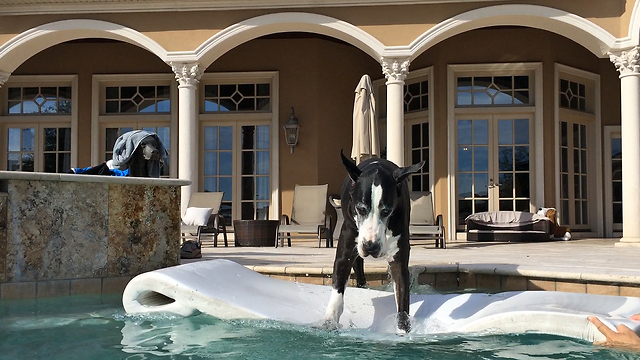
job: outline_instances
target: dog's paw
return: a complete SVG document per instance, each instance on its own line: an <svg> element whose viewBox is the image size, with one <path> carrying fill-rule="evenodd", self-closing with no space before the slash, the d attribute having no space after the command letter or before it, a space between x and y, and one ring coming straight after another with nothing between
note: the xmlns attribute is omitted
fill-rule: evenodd
<svg viewBox="0 0 640 360"><path fill-rule="evenodd" d="M317 324L313 326L313 328L331 331L340 329L342 326L340 323L334 320L330 319L323 319Z"/></svg>
<svg viewBox="0 0 640 360"><path fill-rule="evenodd" d="M397 318L397 323L396 334L399 335L403 335L408 334L411 330L411 318L407 313L401 312L403 313L398 313Z"/></svg>

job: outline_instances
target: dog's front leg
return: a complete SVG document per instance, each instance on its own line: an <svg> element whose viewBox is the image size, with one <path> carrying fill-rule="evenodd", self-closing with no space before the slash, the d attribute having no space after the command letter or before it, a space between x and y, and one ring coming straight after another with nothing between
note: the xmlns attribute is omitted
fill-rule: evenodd
<svg viewBox="0 0 640 360"><path fill-rule="evenodd" d="M355 260L358 256L355 247L355 237L348 234L354 235L354 231L345 231L346 224L343 227L337 249L333 268L332 281L332 290L330 299L326 311L324 319L324 327L331 328L337 328L339 325L339 320L344 308L344 295L348 280Z"/></svg>
<svg viewBox="0 0 640 360"><path fill-rule="evenodd" d="M389 263L391 276L394 282L394 290L398 313L398 329L400 332L409 333L411 329L410 318L409 320L410 288L410 276L408 268L408 261L404 261L395 259Z"/></svg>

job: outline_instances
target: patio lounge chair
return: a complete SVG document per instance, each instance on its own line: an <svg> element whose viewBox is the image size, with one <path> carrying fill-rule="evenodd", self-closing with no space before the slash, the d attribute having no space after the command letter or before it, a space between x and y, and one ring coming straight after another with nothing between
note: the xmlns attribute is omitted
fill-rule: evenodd
<svg viewBox="0 0 640 360"><path fill-rule="evenodd" d="M435 246L443 249L446 248L445 233L445 228L443 222L443 218L441 214L434 216L434 210L431 192L411 192L411 209L409 230L410 236L410 240L416 240L435 239Z"/></svg>
<svg viewBox="0 0 640 360"><path fill-rule="evenodd" d="M213 236L213 246L217 248L217 239L219 234L222 233L224 240L225 248L228 244L226 226L224 218L219 212L224 192L194 192L191 195L188 205L181 227L181 236L183 241L190 239L194 239L198 245L202 244L203 235L208 235Z"/></svg>
<svg viewBox="0 0 640 360"><path fill-rule="evenodd" d="M278 235L275 246L280 242L280 246L284 246L284 238L286 237L288 241L288 246L291 246L291 239L295 233L297 237L308 237L311 235L316 235L318 239L318 245L321 246L321 237L324 232L328 245L331 237L330 230L330 223L327 227L326 210L328 184L323 185L314 185L308 186L296 185L294 190L293 205L290 219L286 214L282 215L280 224L277 231Z"/></svg>

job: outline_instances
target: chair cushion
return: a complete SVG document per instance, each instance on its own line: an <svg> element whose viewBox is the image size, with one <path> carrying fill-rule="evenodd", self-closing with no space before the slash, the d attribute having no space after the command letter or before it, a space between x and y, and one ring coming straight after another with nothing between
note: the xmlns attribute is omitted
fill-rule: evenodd
<svg viewBox="0 0 640 360"><path fill-rule="evenodd" d="M480 212L469 215L466 219L467 222L473 222L479 224L496 226L497 227L509 227L513 226L531 224L541 220L547 220L546 216L541 215L528 212L514 211L497 211L493 212Z"/></svg>
<svg viewBox="0 0 640 360"><path fill-rule="evenodd" d="M411 193L411 201L410 224L413 225L435 225L435 218L433 210L432 197L431 193L424 194L416 193Z"/></svg>
<svg viewBox="0 0 640 360"><path fill-rule="evenodd" d="M182 220L185 225L192 226L200 226L207 225L212 214L213 208L188 207Z"/></svg>

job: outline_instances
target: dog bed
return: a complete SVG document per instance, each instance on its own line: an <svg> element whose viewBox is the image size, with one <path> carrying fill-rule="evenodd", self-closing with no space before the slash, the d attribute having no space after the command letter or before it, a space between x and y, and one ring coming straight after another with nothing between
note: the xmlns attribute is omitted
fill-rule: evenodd
<svg viewBox="0 0 640 360"><path fill-rule="evenodd" d="M528 212L514 211L498 211L494 212L482 212L469 215L466 219L467 237L467 241L487 241L510 242L531 242L550 241L551 231L551 224L550 219L543 215Z"/></svg>

